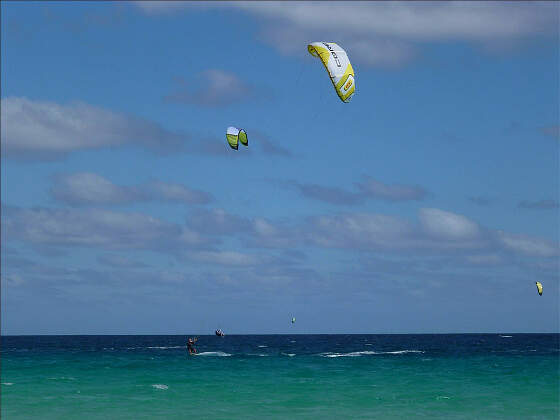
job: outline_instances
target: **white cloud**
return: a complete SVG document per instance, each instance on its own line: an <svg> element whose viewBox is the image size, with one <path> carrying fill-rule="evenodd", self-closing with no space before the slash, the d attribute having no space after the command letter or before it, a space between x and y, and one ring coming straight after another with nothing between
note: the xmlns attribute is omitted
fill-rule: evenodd
<svg viewBox="0 0 560 420"><path fill-rule="evenodd" d="M8 285L9 286L19 286L24 285L25 281L21 275L16 273L12 273L8 274L5 274L3 277L5 281L6 282L1 282Z"/></svg>
<svg viewBox="0 0 560 420"><path fill-rule="evenodd" d="M230 214L222 209L213 209L209 210L203 209L198 209L190 214L187 221L188 225L192 227L192 229L204 235L227 235L250 231L250 221L242 217Z"/></svg>
<svg viewBox="0 0 560 420"><path fill-rule="evenodd" d="M351 213L332 216L319 216L311 219L306 231L307 237L310 242L320 246L329 247L358 248L384 248L388 249L405 246L412 238L413 228L409 223L396 217L369 213Z"/></svg>
<svg viewBox="0 0 560 420"><path fill-rule="evenodd" d="M467 262L474 265L488 266L500 264L504 262L503 258L499 255L495 254L481 254L479 255L470 255L466 257Z"/></svg>
<svg viewBox="0 0 560 420"><path fill-rule="evenodd" d="M539 257L552 257L560 255L558 245L550 241L545 240L524 235L517 235L504 232L498 232L498 238L505 247L506 249L525 255Z"/></svg>
<svg viewBox="0 0 560 420"><path fill-rule="evenodd" d="M558 10L557 6L544 3L534 3L502 4L498 2L414 2L382 2L378 3L362 2L292 2L288 3L276 2L257 3L253 2L241 2L232 4L252 13L286 21L300 27L310 27L314 29L329 29L348 26L348 30L356 33L377 35L416 40L421 39L483 39L529 35L547 30L552 31L557 18L551 15Z"/></svg>
<svg viewBox="0 0 560 420"><path fill-rule="evenodd" d="M167 102L174 103L193 104L212 107L230 105L236 103L240 103L245 101L253 96L253 88L234 74L229 72L218 69L210 69L199 74L193 84L199 88L194 88L183 80L179 81L180 87L173 93L168 95L164 98Z"/></svg>
<svg viewBox="0 0 560 420"><path fill-rule="evenodd" d="M114 112L80 102L64 105L46 101L32 100L21 97L1 98L1 114L2 126L1 137L3 154L12 157L37 158L55 158L76 150L101 148L134 144L160 152L182 149L184 136L166 130L156 123L140 118Z"/></svg>
<svg viewBox="0 0 560 420"><path fill-rule="evenodd" d="M66 202L72 204L96 204L113 203L113 204L130 202L139 198L137 193L130 187L117 186L105 178L94 173L76 173L74 174L57 176L55 184L51 191L53 195L57 200Z"/></svg>
<svg viewBox="0 0 560 420"><path fill-rule="evenodd" d="M154 200L180 202L190 204L206 204L212 200L210 194L178 184L159 181L152 181L146 184L134 186L117 186L107 179L95 173L75 173L73 174L59 175L55 177L55 183L51 192L56 199L72 205L119 204L129 203L137 201L149 201Z"/></svg>
<svg viewBox="0 0 560 420"><path fill-rule="evenodd" d="M164 252L171 252L182 247L204 244L208 241L186 227L170 223L139 213L123 213L97 209L80 210L76 209L51 209L43 208L23 209L8 207L3 210L3 222L7 237L11 241L18 240L37 245L66 246L102 247L108 249L147 249Z"/></svg>
<svg viewBox="0 0 560 420"><path fill-rule="evenodd" d="M278 231L276 227L271 223L262 218L256 218L253 225L256 233L259 235L264 236L272 236L278 233Z"/></svg>
<svg viewBox="0 0 560 420"><path fill-rule="evenodd" d="M168 183L160 181L153 181L139 188L145 190L147 195L152 198L155 199L193 204L204 204L209 203L212 199L211 195L200 190L192 189L183 185L175 183Z"/></svg>
<svg viewBox="0 0 560 420"><path fill-rule="evenodd" d="M260 260L255 256L233 251L202 251L189 254L189 258L199 262L201 262L221 265L236 266L248 266L257 264Z"/></svg>
<svg viewBox="0 0 560 420"><path fill-rule="evenodd" d="M400 64L413 57L418 46L423 43L456 40L490 45L501 42L511 42L557 33L558 23L558 5L552 2L520 2L512 3L490 2L258 2L214 2L201 5L196 2L136 2L138 6L147 13L175 12L182 7L191 10L215 7L240 9L262 21L263 33L260 39L265 39L275 48L284 53L305 54L305 46L309 41L332 40L339 42L350 53L351 57L367 65L391 65Z"/></svg>
<svg viewBox="0 0 560 420"><path fill-rule="evenodd" d="M419 216L421 226L426 233L432 236L446 240L470 240L475 239L480 236L481 232L479 227L476 223L461 215L433 208L420 209Z"/></svg>

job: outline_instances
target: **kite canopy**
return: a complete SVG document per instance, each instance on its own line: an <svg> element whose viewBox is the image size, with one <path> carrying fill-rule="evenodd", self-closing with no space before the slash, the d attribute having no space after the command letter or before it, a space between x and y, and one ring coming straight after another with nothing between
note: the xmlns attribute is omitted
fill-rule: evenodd
<svg viewBox="0 0 560 420"><path fill-rule="evenodd" d="M537 289L538 293L538 294L542 296L543 288L542 284L541 283L537 281L536 284Z"/></svg>
<svg viewBox="0 0 560 420"><path fill-rule="evenodd" d="M295 323L296 319L294 316L291 321L293 323Z"/></svg>
<svg viewBox="0 0 560 420"><path fill-rule="evenodd" d="M226 138L228 143L232 149L238 150L238 145L240 141L244 146L248 146L248 138L246 133L243 129L239 129L235 127L227 127Z"/></svg>
<svg viewBox="0 0 560 420"><path fill-rule="evenodd" d="M312 55L320 59L328 72L334 87L339 97L343 102L348 103L355 92L355 88L354 71L345 50L335 43L329 42L314 42L308 45L308 52Z"/></svg>
<svg viewBox="0 0 560 420"><path fill-rule="evenodd" d="M246 132L242 129L240 129L239 132L239 137L238 135L239 140L244 146L248 146L248 138Z"/></svg>

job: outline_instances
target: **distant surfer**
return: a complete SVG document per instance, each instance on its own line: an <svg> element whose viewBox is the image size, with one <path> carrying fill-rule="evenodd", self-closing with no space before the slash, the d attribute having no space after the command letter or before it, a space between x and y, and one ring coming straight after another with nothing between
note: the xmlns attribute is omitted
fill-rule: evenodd
<svg viewBox="0 0 560 420"><path fill-rule="evenodd" d="M215 329L215 335L217 336L221 336L221 337L225 336L225 334L221 329L217 329L216 331Z"/></svg>
<svg viewBox="0 0 560 420"><path fill-rule="evenodd" d="M187 347L190 355L198 353L197 352L196 348L194 346L197 340L197 338L188 338L187 345Z"/></svg>

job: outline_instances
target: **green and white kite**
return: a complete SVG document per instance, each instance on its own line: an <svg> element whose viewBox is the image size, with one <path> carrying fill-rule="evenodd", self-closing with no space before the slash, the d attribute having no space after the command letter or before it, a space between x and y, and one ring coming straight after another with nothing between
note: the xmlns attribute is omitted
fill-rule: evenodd
<svg viewBox="0 0 560 420"><path fill-rule="evenodd" d="M248 146L248 138L245 130L230 126L227 128L226 137L228 143L232 149L238 150L238 145L240 141L244 146Z"/></svg>

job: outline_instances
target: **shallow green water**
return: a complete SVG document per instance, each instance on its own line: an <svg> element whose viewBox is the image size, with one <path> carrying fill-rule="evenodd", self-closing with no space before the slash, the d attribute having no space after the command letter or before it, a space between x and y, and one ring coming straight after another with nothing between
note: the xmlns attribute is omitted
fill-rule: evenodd
<svg viewBox="0 0 560 420"><path fill-rule="evenodd" d="M437 418L444 419L559 419L559 366L558 335L513 335L507 338L497 335L431 336L258 336L202 337L199 341L199 357L187 356L183 337L171 336L136 337L28 338L2 338L2 419L62 419L85 418L100 419L161 418L176 419L194 416L205 419L260 419L264 418L307 419Z"/></svg>

